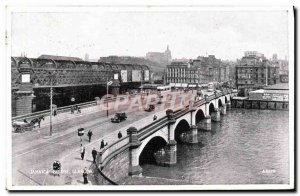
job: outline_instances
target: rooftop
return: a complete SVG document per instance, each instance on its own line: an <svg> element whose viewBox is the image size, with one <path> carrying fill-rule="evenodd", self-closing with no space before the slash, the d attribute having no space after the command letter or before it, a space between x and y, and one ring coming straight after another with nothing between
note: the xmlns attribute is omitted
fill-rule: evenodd
<svg viewBox="0 0 300 196"><path fill-rule="evenodd" d="M46 59L59 60L74 61L83 61L81 58L75 57L59 56L55 55L42 55L37 58L42 59Z"/></svg>
<svg viewBox="0 0 300 196"><path fill-rule="evenodd" d="M272 85L271 85L264 88L264 89L269 90L289 90L289 88L288 83L280 83Z"/></svg>

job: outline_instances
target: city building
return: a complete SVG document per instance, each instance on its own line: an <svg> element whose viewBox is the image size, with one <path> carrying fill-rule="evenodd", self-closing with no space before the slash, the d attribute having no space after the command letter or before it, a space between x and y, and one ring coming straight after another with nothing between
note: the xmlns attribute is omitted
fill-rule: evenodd
<svg viewBox="0 0 300 196"><path fill-rule="evenodd" d="M227 82L229 79L229 68L228 64L224 63L220 59L216 59L214 55L210 55L206 57L201 56L193 60L189 60L189 62L184 61L182 62L178 61L174 61L167 66L167 83L173 86L182 86L182 87L199 85L204 84L211 82Z"/></svg>
<svg viewBox="0 0 300 196"><path fill-rule="evenodd" d="M164 67L169 64L172 60L171 52L169 48L169 46L167 46L167 50L166 48L165 52L148 52L146 55L146 59L150 60L151 61L155 62L163 66Z"/></svg>
<svg viewBox="0 0 300 196"><path fill-rule="evenodd" d="M167 66L167 83L175 87L186 87L191 86L195 87L199 82L199 80L200 68L191 66L191 62L185 63L187 62L172 62L171 64Z"/></svg>
<svg viewBox="0 0 300 196"><path fill-rule="evenodd" d="M214 55L208 55L208 57L200 56L196 58L198 59L193 60L193 66L201 68L200 69L200 81L199 83L220 82L228 82L230 73L229 68L229 64L224 62L220 59L216 59Z"/></svg>
<svg viewBox="0 0 300 196"><path fill-rule="evenodd" d="M271 85L279 83L279 68L278 64L268 60L264 57L264 55L255 51L247 51L242 59L237 62L236 71L236 85L238 89L245 89L247 91L261 88L264 86Z"/></svg>

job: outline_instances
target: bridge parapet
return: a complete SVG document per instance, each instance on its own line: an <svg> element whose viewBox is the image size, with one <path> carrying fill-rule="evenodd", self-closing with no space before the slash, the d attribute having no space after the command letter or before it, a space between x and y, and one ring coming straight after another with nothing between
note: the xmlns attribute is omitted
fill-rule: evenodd
<svg viewBox="0 0 300 196"><path fill-rule="evenodd" d="M121 151L129 147L130 145L130 136L125 136L127 137L122 138L100 150L97 157L97 162L98 164L102 171L102 169L106 164L111 159Z"/></svg>

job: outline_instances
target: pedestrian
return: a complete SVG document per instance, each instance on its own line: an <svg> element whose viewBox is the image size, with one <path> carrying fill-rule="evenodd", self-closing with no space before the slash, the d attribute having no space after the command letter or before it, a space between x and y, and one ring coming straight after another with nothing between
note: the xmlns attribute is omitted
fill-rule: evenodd
<svg viewBox="0 0 300 196"><path fill-rule="evenodd" d="M41 122L41 118L40 120L39 118L38 123L39 128L40 128Z"/></svg>
<svg viewBox="0 0 300 196"><path fill-rule="evenodd" d="M58 115L57 114L57 110L54 110L53 113L54 116Z"/></svg>
<svg viewBox="0 0 300 196"><path fill-rule="evenodd" d="M95 146L92 151L93 163L97 163L96 162L97 151L95 150Z"/></svg>
<svg viewBox="0 0 300 196"><path fill-rule="evenodd" d="M74 114L74 106L71 106L71 114Z"/></svg>
<svg viewBox="0 0 300 196"><path fill-rule="evenodd" d="M80 150L82 161L84 159L85 151L85 147L82 146L82 145L81 143L81 149Z"/></svg>
<svg viewBox="0 0 300 196"><path fill-rule="evenodd" d="M81 113L81 110L79 106L77 108L77 113Z"/></svg>
<svg viewBox="0 0 300 196"><path fill-rule="evenodd" d="M87 173L86 168L85 168L83 173L84 183L84 184L88 184Z"/></svg>
<svg viewBox="0 0 300 196"><path fill-rule="evenodd" d="M118 137L119 139L122 138L122 134L119 130Z"/></svg>
<svg viewBox="0 0 300 196"><path fill-rule="evenodd" d="M157 117L155 114L153 117L153 121L154 121L158 118Z"/></svg>
<svg viewBox="0 0 300 196"><path fill-rule="evenodd" d="M89 143L91 140L91 136L92 138L93 132L90 130L92 129L90 129L87 134L87 135L89 139Z"/></svg>
<svg viewBox="0 0 300 196"><path fill-rule="evenodd" d="M103 138L101 142L100 149L101 149L105 147L105 146Z"/></svg>

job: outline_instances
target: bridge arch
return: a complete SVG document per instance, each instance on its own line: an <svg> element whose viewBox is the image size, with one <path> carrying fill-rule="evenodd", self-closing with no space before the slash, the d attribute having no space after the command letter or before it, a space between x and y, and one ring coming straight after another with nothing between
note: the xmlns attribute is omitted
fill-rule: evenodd
<svg viewBox="0 0 300 196"><path fill-rule="evenodd" d="M222 101L221 99L218 99L218 108L222 107L223 106Z"/></svg>
<svg viewBox="0 0 300 196"><path fill-rule="evenodd" d="M156 164L155 158L154 157L154 153L162 149L167 143L167 139L161 136L153 136L149 141L142 144L138 159L139 159L139 165L148 164Z"/></svg>
<svg viewBox="0 0 300 196"><path fill-rule="evenodd" d="M196 125L203 119L205 118L205 114L202 109L200 109L196 112L195 119Z"/></svg>
<svg viewBox="0 0 300 196"><path fill-rule="evenodd" d="M211 117L211 113L214 112L215 112L215 107L213 103L210 103L209 106L209 114Z"/></svg>
<svg viewBox="0 0 300 196"><path fill-rule="evenodd" d="M31 68L33 63L34 62L31 62L33 61L26 57L21 57L20 61L18 63L17 67L20 67L21 64L26 64L30 65Z"/></svg>
<svg viewBox="0 0 300 196"><path fill-rule="evenodd" d="M181 143L182 141L182 139L181 138L183 133L188 131L190 128L190 126L187 120L183 119L182 120L181 119L175 128L174 133L174 138L176 141L177 142Z"/></svg>

